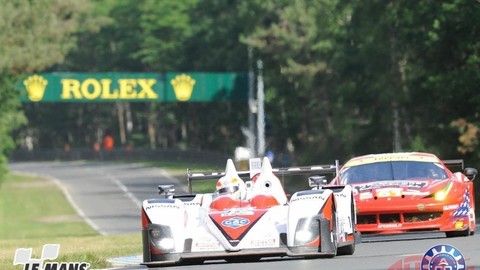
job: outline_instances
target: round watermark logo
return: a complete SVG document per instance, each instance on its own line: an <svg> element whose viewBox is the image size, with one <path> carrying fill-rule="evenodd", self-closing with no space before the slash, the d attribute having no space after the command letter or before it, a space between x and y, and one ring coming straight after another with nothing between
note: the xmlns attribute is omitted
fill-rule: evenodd
<svg viewBox="0 0 480 270"><path fill-rule="evenodd" d="M428 250L424 255L421 262L421 270L443 270L452 269L450 270L466 269L465 259L461 253L458 249L450 245L444 244L434 246Z"/></svg>

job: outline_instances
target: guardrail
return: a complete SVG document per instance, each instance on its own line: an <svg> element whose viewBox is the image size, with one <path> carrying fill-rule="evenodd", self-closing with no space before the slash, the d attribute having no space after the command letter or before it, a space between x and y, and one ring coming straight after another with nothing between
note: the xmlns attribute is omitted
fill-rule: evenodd
<svg viewBox="0 0 480 270"><path fill-rule="evenodd" d="M21 150L12 151L9 155L9 161L15 162L22 161L51 161L55 160L62 161L85 160L123 161L137 161L141 160L158 161L169 161L190 162L211 164L213 165L224 166L226 160L231 157L226 154L217 152L198 150L159 149L146 149L142 148L132 149L116 149L109 151L102 150L98 151L92 149L81 148L77 149L72 149L67 151L58 149L49 149Z"/></svg>

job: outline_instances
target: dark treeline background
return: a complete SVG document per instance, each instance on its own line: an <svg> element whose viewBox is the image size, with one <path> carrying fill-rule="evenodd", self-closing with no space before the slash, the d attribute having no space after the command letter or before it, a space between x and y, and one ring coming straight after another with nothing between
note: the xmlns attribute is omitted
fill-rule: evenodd
<svg viewBox="0 0 480 270"><path fill-rule="evenodd" d="M480 3L474 0L414 1L388 0L257 0L239 1L217 0L180 0L174 1L144 0L54 0L16 1L0 0L0 57L0 151L6 156L13 149L31 146L35 149L61 149L67 144L74 148L90 147L109 131L115 136L117 148L132 145L137 148L201 149L232 154L236 146L245 146L246 139L240 128L248 125L248 104L244 102L206 103L31 103L19 104L13 85L25 74L39 72L249 72L248 48L252 49L254 62L261 59L264 67L267 149L288 154L300 165L331 162L335 159L342 161L359 154L399 151L429 151L446 159L463 158L469 166L480 166L477 144L478 109L480 101Z"/></svg>

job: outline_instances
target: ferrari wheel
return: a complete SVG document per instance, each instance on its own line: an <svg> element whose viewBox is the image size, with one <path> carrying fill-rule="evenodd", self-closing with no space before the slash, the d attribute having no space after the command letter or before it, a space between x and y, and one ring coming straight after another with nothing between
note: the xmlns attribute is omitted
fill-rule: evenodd
<svg viewBox="0 0 480 270"><path fill-rule="evenodd" d="M471 231L469 226L466 230L460 231L451 231L445 232L447 238L455 237L463 237L471 235Z"/></svg>

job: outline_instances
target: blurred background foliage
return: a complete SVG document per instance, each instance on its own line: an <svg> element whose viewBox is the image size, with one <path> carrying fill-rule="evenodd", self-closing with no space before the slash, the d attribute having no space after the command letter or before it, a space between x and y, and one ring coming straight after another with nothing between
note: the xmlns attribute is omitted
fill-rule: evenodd
<svg viewBox="0 0 480 270"><path fill-rule="evenodd" d="M63 0L0 0L0 88L0 140L1 164L5 165L10 150L27 148L26 138L34 149L62 149L67 144L73 148L90 147L107 132L113 133L118 147L130 146L154 149L192 149L217 151L233 155L236 146L245 146L246 139L240 128L248 125L248 106L247 102L179 103L97 103L93 104L20 103L13 85L23 75L38 72L249 72L248 48L252 49L254 62L261 59L264 64L267 148L279 156L286 155L297 165L329 163L336 159L343 161L353 156L370 153L400 151L430 151L444 158L462 158L471 166L479 166L478 137L480 94L480 3L474 0L414 1L384 0L357 1L347 0L251 0L247 1L197 0L160 1L156 0L91 0L85 1ZM121 134L125 119L129 119L131 128L126 136Z"/></svg>

